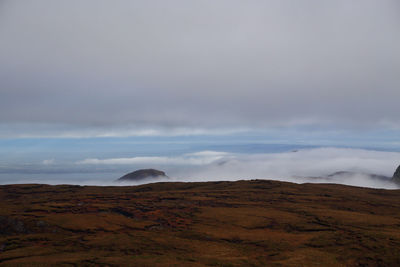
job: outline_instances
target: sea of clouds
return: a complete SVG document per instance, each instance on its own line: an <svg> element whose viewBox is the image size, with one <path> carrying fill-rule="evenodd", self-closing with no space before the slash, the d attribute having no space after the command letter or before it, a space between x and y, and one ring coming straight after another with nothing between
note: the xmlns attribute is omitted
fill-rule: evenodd
<svg viewBox="0 0 400 267"><path fill-rule="evenodd" d="M209 151L204 151L171 157L142 157L101 159L91 158L76 162L77 165L89 165L98 168L102 166L127 166L125 165L147 168L157 168L167 172L169 179L140 181L132 184L138 184L159 181L183 181L187 182L194 181L238 180L245 179L266 179L304 183L310 182L323 183L335 183L366 187L394 189L398 187L389 181L400 162L400 152L394 152L378 151L359 149L333 148L315 148L279 153L250 154ZM379 179L372 177L371 173L388 177ZM342 171L349 172L330 175Z"/></svg>
<svg viewBox="0 0 400 267"><path fill-rule="evenodd" d="M256 179L265 179L287 181L297 183L334 183L365 187L377 188L396 189L397 185L390 181L395 170L400 164L400 152L394 152L347 148L339 148L328 147L324 148L313 148L274 153L237 153L218 151L201 151L169 156L142 156L118 158L84 158L67 163L60 162L56 159L48 159L36 164L29 164L14 166L6 166L0 165L0 184L31 183L60 184L98 185L135 185L154 182L172 181L189 182L217 181L222 180L230 181ZM166 172L169 178L155 179L148 179L126 183L120 183L114 182L120 177L129 172L146 168L155 168ZM380 177L373 176L372 174L379 175Z"/></svg>

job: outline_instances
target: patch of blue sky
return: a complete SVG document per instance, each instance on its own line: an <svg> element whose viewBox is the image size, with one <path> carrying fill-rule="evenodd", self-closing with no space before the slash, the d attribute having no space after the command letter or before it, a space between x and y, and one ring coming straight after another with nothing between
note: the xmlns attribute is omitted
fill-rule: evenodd
<svg viewBox="0 0 400 267"><path fill-rule="evenodd" d="M51 159L61 162L72 162L88 158L106 158L152 156L173 156L207 150L241 153L275 153L301 149L312 148L324 146L358 148L388 151L400 151L400 144L397 131L379 131L364 133L313 132L315 133L299 131L284 131L280 132L252 132L228 135L201 135L179 136L146 136L124 137L80 138L14 138L0 139L0 163L37 163Z"/></svg>

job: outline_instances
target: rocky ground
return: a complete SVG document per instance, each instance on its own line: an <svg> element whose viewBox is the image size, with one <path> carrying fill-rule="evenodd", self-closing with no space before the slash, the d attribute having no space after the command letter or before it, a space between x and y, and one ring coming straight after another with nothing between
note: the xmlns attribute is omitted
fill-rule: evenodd
<svg viewBox="0 0 400 267"><path fill-rule="evenodd" d="M59 186L37 185L12 185L0 186L0 265L15 266L77 265L92 266L290 266L400 266L400 190L379 190L329 184L296 184L273 181L252 181L191 183L161 183L138 186L104 187L63 185Z"/></svg>

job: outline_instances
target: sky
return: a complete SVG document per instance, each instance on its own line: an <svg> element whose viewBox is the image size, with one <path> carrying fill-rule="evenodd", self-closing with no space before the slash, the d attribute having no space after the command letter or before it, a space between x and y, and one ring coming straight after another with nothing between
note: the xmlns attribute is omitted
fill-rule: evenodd
<svg viewBox="0 0 400 267"><path fill-rule="evenodd" d="M400 119L399 115L400 83L400 3L396 0L323 1L319 0L291 1L287 0L251 1L224 0L216 1L131 1L79 0L59 1L44 0L30 1L0 0L0 172L6 175L17 171L49 173L49 168L59 162L59 170L71 169L76 163L91 159L101 160L140 157L173 157L202 152L255 154L285 152L300 148L333 147L395 152L400 150ZM276 145L287 146L278 151Z"/></svg>

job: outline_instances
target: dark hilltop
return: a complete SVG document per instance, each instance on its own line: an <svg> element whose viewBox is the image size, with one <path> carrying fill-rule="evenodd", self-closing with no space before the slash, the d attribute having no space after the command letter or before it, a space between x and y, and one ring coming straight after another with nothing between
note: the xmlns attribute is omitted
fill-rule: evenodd
<svg viewBox="0 0 400 267"><path fill-rule="evenodd" d="M392 181L399 184L400 182L400 164L393 175L392 180Z"/></svg>
<svg viewBox="0 0 400 267"><path fill-rule="evenodd" d="M165 173L165 172L154 169L141 169L127 174L119 178L117 181L121 182L122 181L140 181L145 179L160 178L168 178L168 177Z"/></svg>

